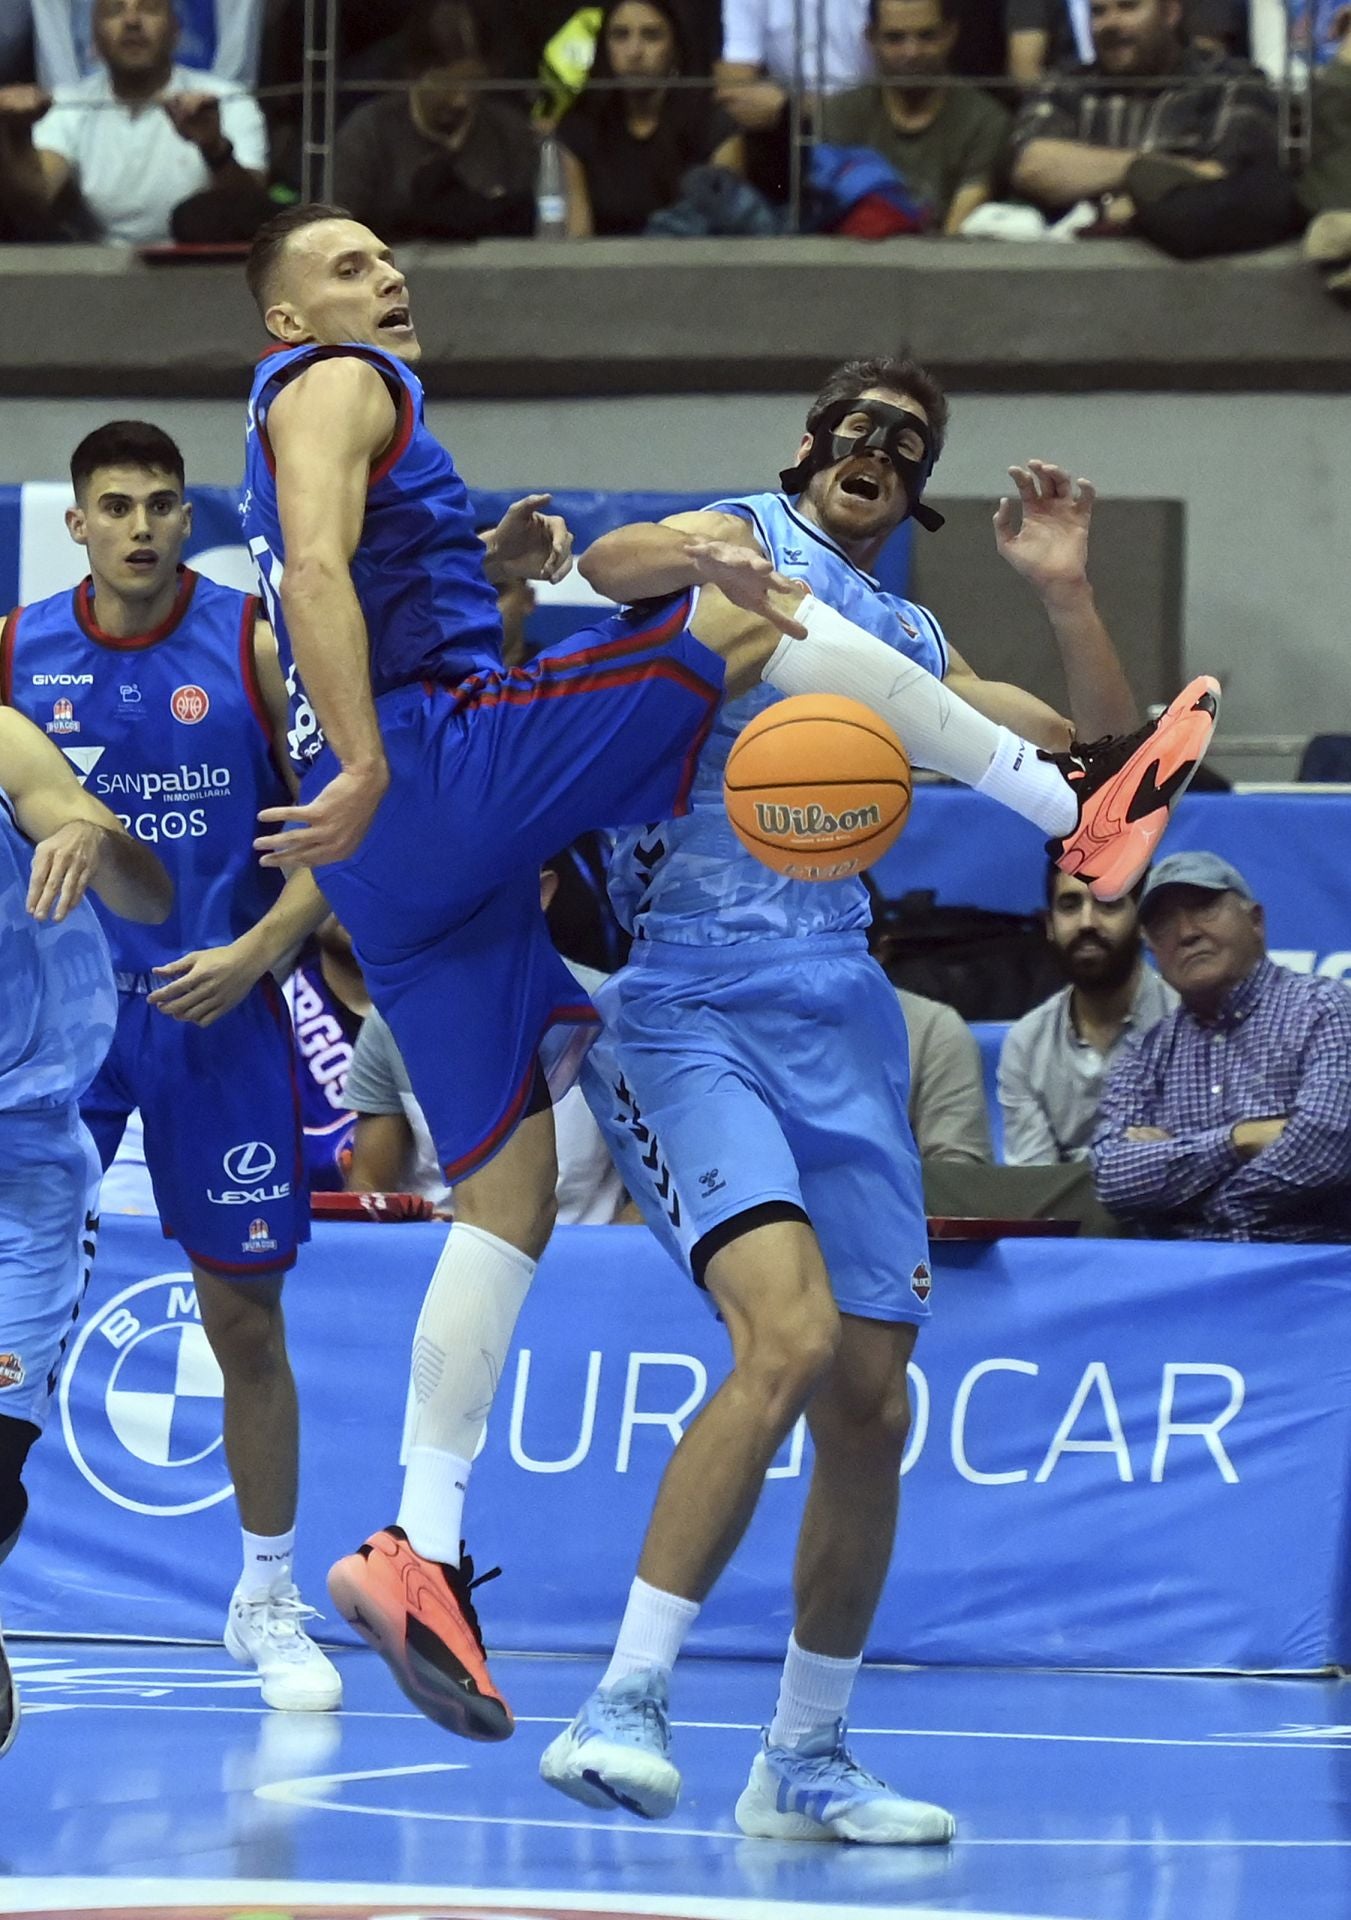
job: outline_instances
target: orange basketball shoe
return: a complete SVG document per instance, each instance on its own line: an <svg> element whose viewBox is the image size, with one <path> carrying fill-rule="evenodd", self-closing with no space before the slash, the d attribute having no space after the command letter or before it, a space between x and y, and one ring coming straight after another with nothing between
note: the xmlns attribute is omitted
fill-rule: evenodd
<svg viewBox="0 0 1351 1920"><path fill-rule="evenodd" d="M1080 821L1071 835L1048 843L1048 853L1062 871L1086 881L1095 897L1106 902L1126 895L1148 867L1176 803L1190 783L1207 751L1216 723L1220 697L1219 683L1209 676L1199 676L1184 689L1158 719L1130 735L1075 746L1066 754L1042 754L1058 765L1077 797Z"/></svg>
<svg viewBox="0 0 1351 1920"><path fill-rule="evenodd" d="M354 1553L338 1561L327 1576L330 1595L341 1614L385 1660L402 1692L418 1709L442 1728L472 1740L503 1741L515 1731L513 1715L488 1674L483 1640L471 1595L472 1589L498 1574L499 1568L475 1579L472 1560L466 1555L458 1568L423 1558L414 1551L401 1527L391 1526L379 1530Z"/></svg>

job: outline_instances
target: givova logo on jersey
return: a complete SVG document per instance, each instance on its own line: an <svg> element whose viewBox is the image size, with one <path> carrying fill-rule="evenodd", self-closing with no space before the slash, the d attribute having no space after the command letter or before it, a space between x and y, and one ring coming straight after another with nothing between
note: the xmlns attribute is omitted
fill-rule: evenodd
<svg viewBox="0 0 1351 1920"><path fill-rule="evenodd" d="M85 1480L109 1501L132 1512L165 1517L195 1513L228 1500L233 1491L222 1445L223 1381L202 1325L190 1273L176 1272L152 1276L123 1289L95 1311L79 1330L61 1379L59 1397L62 1426L70 1457Z"/></svg>

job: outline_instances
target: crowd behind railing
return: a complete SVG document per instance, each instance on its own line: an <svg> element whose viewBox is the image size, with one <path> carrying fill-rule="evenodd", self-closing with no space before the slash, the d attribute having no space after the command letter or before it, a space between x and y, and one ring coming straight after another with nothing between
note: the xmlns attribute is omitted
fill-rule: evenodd
<svg viewBox="0 0 1351 1920"><path fill-rule="evenodd" d="M136 245L237 244L303 186L346 205L392 240L591 235L955 234L991 240L1137 235L1179 258L1232 253L1304 238L1332 293L1351 297L1351 5L1327 0L1011 0L751 0L386 0L345 0L335 8L299 0L13 0L0 18L0 238L12 241L104 240ZM328 82L330 114L315 111L315 90Z"/></svg>

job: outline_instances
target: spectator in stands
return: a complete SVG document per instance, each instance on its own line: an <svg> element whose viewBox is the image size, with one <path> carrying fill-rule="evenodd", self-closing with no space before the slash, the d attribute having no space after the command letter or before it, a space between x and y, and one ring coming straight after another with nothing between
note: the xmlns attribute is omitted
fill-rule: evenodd
<svg viewBox="0 0 1351 1920"><path fill-rule="evenodd" d="M906 1023L910 1058L909 1117L922 1160L989 1164L993 1157L979 1046L969 1027L953 1007L897 987L896 991Z"/></svg>
<svg viewBox="0 0 1351 1920"><path fill-rule="evenodd" d="M178 25L169 0L94 0L93 29L101 66L96 73L50 96L32 85L0 89L0 201L14 196L55 209L65 188L76 187L99 238L139 245L166 241L182 219L197 237L246 239L272 209L264 190L267 142L257 104L212 75L175 64Z"/></svg>
<svg viewBox="0 0 1351 1920"><path fill-rule="evenodd" d="M1089 0L1004 0L1008 75L1022 86L1034 86L1047 71L1076 60L1089 65L1094 57ZM1246 37L1246 0L1183 0L1181 20L1182 35L1191 47L1220 52L1238 52Z"/></svg>
<svg viewBox="0 0 1351 1920"><path fill-rule="evenodd" d="M463 0L442 0L413 21L409 39L409 92L384 95L357 108L340 128L335 148L336 199L388 240L424 237L465 240L493 236L530 234L534 227L538 145L524 111L486 95L487 70L478 50L473 18ZM566 155L570 232L585 232L580 168Z"/></svg>
<svg viewBox="0 0 1351 1920"><path fill-rule="evenodd" d="M1014 126L1012 180L1017 191L1052 215L1083 206L1089 210L1084 225L1095 230L1139 233L1178 258L1190 258L1273 245L1299 231L1304 221L1293 187L1278 165L1277 97L1258 70L1219 51L1186 47L1180 34L1181 0L1091 0L1094 61L1058 75L1024 104Z"/></svg>
<svg viewBox="0 0 1351 1920"><path fill-rule="evenodd" d="M1011 1025L1000 1054L998 1081L1004 1125L1004 1160L1016 1166L1088 1161L1107 1075L1123 1044L1146 1033L1178 1005L1178 996L1145 961L1136 894L1111 903L1097 901L1085 882L1048 867L1046 935L1070 984Z"/></svg>
<svg viewBox="0 0 1351 1920"><path fill-rule="evenodd" d="M1292 973L1266 956L1264 913L1240 873L1212 853L1173 854L1152 870L1140 900L1140 917L1164 977L1180 994L1182 1005L1121 1057L1109 1082L1093 1156L1100 1199L1111 1212L1155 1236L1237 1240L1310 1241L1351 1239L1351 988L1331 978Z"/></svg>
<svg viewBox="0 0 1351 1920"><path fill-rule="evenodd" d="M669 89L661 83L689 72L691 63L683 15L671 0L609 0L603 16L595 56L585 88L558 125L559 137L579 164L587 210L580 229L604 235L641 233L652 215L677 200L682 177L690 168L708 163L740 172L743 163L741 137L733 121L705 90ZM613 79L644 82L642 89L608 87Z"/></svg>
<svg viewBox="0 0 1351 1920"><path fill-rule="evenodd" d="M1303 207L1314 217L1305 237L1305 256L1323 272L1325 288L1339 298L1351 299L1351 4L1339 9L1334 23L1337 36L1335 55L1313 78L1309 162L1298 182Z"/></svg>
<svg viewBox="0 0 1351 1920"><path fill-rule="evenodd" d="M172 0L181 31L177 49L184 66L211 73L218 79L251 88L257 84L259 51L264 7L263 0ZM38 81L47 89L74 84L98 71L99 61L94 24L97 0L31 0Z"/></svg>
<svg viewBox="0 0 1351 1920"><path fill-rule="evenodd" d="M790 92L798 80L804 86L807 118L822 95L861 84L872 77L872 63L866 40L868 0L832 0L826 6L801 9L808 24L800 45L795 31L798 15L794 0L723 0L722 56L715 68L718 100L745 135L745 176L772 202L787 199L790 168Z"/></svg>
<svg viewBox="0 0 1351 1920"><path fill-rule="evenodd" d="M818 126L822 140L838 145L870 147L884 157L907 184L931 202L935 227L955 234L969 214L991 197L1011 122L1007 111L982 90L926 84L949 76L958 29L954 0L870 0L867 38L877 72L871 84L828 97L819 109Z"/></svg>
<svg viewBox="0 0 1351 1920"><path fill-rule="evenodd" d="M446 1186L431 1135L414 1095L408 1073L387 1022L373 1010L362 1024L346 1079L345 1097L357 1116L347 1180L349 1192L413 1191L450 1213L454 1193ZM558 1178L556 1188L559 1224L613 1224L627 1206L627 1195L580 1087L574 1086L556 1103ZM554 862L549 862L541 873L541 904L548 912L559 882ZM571 971L588 994L601 984L604 975L568 961Z"/></svg>

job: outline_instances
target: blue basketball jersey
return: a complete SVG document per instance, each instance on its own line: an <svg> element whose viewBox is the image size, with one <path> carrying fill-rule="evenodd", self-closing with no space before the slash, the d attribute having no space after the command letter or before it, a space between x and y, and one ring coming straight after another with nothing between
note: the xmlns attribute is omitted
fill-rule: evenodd
<svg viewBox="0 0 1351 1920"><path fill-rule="evenodd" d="M308 346L271 352L258 365L249 404L246 434L245 492L241 506L245 537L257 565L268 614L277 633L292 708L291 755L298 768L308 767L323 749L323 736L296 669L279 595L286 560L276 497L275 467L267 437L268 410L283 386L322 358L352 354L375 366L398 403L395 440L371 470L362 536L352 563L352 577L369 636L372 686L376 696L420 679L452 685L473 672L501 668L501 626L495 591L487 580L469 495L449 455L425 425L422 383L401 361L376 348L353 343L339 347Z"/></svg>
<svg viewBox="0 0 1351 1920"><path fill-rule="evenodd" d="M810 883L777 876L745 850L728 823L723 800L723 777L727 758L738 735L753 717L784 696L763 684L721 708L697 769L689 812L682 818L619 836L611 866L610 891L618 918L637 938L706 946L838 932L866 927L870 918L866 888L857 876L838 882ZM708 509L749 518L765 553L784 576L805 580L816 596L941 679L948 669L948 647L937 621L927 610L883 590L780 493L717 501Z"/></svg>
<svg viewBox="0 0 1351 1920"><path fill-rule="evenodd" d="M34 848L19 830L9 798L0 789L0 1112L67 1106L78 1097L95 1077L114 1035L117 1000L107 946L88 899L58 924L35 922L25 909Z"/></svg>
<svg viewBox="0 0 1351 1920"><path fill-rule="evenodd" d="M270 729L255 671L252 640L258 601L183 569L174 609L159 629L123 640L102 632L95 622L92 582L15 611L0 637L0 697L35 721L64 751L86 789L111 809L134 837L153 846L174 879L174 903L168 919L159 926L137 925L99 909L118 973L140 975L191 950L228 943L252 927L274 904L284 880L276 870L262 868L253 849L258 810L290 799L272 751Z"/></svg>

